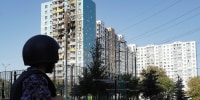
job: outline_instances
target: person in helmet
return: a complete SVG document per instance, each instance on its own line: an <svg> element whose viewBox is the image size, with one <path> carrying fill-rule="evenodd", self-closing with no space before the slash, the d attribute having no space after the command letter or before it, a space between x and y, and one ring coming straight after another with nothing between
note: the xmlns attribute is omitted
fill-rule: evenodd
<svg viewBox="0 0 200 100"><path fill-rule="evenodd" d="M10 96L10 100L64 100L62 96L57 96L55 87L53 83L50 79L46 74L47 73L52 73L55 66L55 64L58 60L58 52L59 46L57 42L52 38L50 36L44 35L36 35L32 37L24 44L24 45L22 53L23 60L25 65L29 66L26 71L23 72L12 85L11 90Z"/></svg>

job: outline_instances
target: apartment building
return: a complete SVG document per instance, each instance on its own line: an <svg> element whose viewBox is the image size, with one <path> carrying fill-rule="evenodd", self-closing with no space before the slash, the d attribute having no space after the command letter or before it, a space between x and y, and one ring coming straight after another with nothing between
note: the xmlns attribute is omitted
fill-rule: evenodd
<svg viewBox="0 0 200 100"><path fill-rule="evenodd" d="M116 61L117 61L116 57L117 47L116 49L117 45L116 43L117 39L117 36L114 29L115 28L109 27L107 28L106 29L107 32L106 37L107 37L106 40L106 45L105 43L106 49L106 55L107 55L105 59L107 60L107 64L109 68L108 69L110 76L110 77L114 77L117 73L117 68Z"/></svg>
<svg viewBox="0 0 200 100"><path fill-rule="evenodd" d="M190 79L192 77L197 76L197 60L196 55L197 57L196 50L196 45L195 41L191 41L189 42L175 42L170 44L154 45L149 45L142 47L137 47L136 55L137 59L136 64L137 62L137 76L139 76L139 75L143 69L144 69L148 66L157 66L163 68L168 76L175 81L177 81L179 77L183 79L183 86L184 84L186 91L187 89L187 85L188 79Z"/></svg>
<svg viewBox="0 0 200 100"><path fill-rule="evenodd" d="M117 73L119 74L123 74L128 73L127 70L128 72L127 61L127 43L126 45L127 42L125 40L123 35L119 34L117 36L117 59L116 57L117 61L116 63L117 65Z"/></svg>
<svg viewBox="0 0 200 100"><path fill-rule="evenodd" d="M50 35L52 32L52 12L51 14L52 6L52 1L50 1L48 2L42 3L41 6L41 34L43 34Z"/></svg>
<svg viewBox="0 0 200 100"><path fill-rule="evenodd" d="M133 50L132 50L127 47L127 43L124 38L124 36L120 34L116 34L114 28L110 27L106 28L105 25L105 23L101 20L97 20L96 23L96 35L97 39L101 45L102 47L101 52L102 50L102 54L101 58L103 62L103 65L108 67L107 70L107 71L109 74L110 78L112 78L117 75L121 74L130 73L128 74L133 74L133 72L135 72L134 62L132 61L134 57L130 55L133 55Z"/></svg>
<svg viewBox="0 0 200 100"><path fill-rule="evenodd" d="M116 43L117 41L117 36L115 32L114 28L110 27L106 28L104 22L100 20L96 21L96 38L98 42L99 40L99 44L100 43L102 47L101 52L102 52L101 59L103 61L103 65L108 67L106 72L109 74L110 78L112 78L117 74L116 57L117 47L116 49L117 45Z"/></svg>
<svg viewBox="0 0 200 100"><path fill-rule="evenodd" d="M136 78L137 77L137 73L136 70L137 72L136 59L137 59L136 56L136 49L137 51L136 47L137 48L136 44L128 44L127 47L127 66L128 70L127 68L129 74L133 74Z"/></svg>
<svg viewBox="0 0 200 100"><path fill-rule="evenodd" d="M103 21L99 20L97 20L96 23L96 37L97 41L101 44L101 59L103 63L102 62L102 66L108 66L106 65L106 61L105 57L107 56L105 52L106 52L106 45L105 45L107 41L106 40L107 36L106 38L106 35L108 31L106 31L106 28Z"/></svg>
<svg viewBox="0 0 200 100"><path fill-rule="evenodd" d="M78 79L78 76L81 76L83 72L84 67L91 61L91 56L89 53L91 46L95 43L96 31L96 7L95 3L91 0L51 0L53 1L46 2L41 4L41 34L43 34L51 36L57 40L61 48L60 47L59 54L59 60L55 68L55 73L48 76L52 77L50 78L56 77L56 79L65 79L67 74L68 83L69 82L73 83L77 83Z"/></svg>

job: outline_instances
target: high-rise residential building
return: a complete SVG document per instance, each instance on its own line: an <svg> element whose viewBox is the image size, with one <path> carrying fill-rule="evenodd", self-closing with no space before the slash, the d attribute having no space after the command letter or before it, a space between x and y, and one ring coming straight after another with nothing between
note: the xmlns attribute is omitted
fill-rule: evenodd
<svg viewBox="0 0 200 100"><path fill-rule="evenodd" d="M170 44L154 45L149 45L142 47L137 47L136 55L137 59L137 68L138 76L140 72L148 66L157 66L163 68L168 76L175 81L177 81L179 77L183 79L183 86L184 84L186 91L188 87L187 88L188 79L190 79L192 77L197 76L197 60L196 55L197 57L196 50L196 45L195 41L191 41L189 42L175 42Z"/></svg>
<svg viewBox="0 0 200 100"><path fill-rule="evenodd" d="M101 59L103 63L102 62L102 66L107 66L106 63L105 55L106 56L107 56L105 52L106 52L106 44L105 46L106 42L106 36L107 32L106 34L107 31L105 31L106 29L103 21L99 20L97 21L96 22L96 37L97 41L101 44Z"/></svg>
<svg viewBox="0 0 200 100"><path fill-rule="evenodd" d="M131 44L127 45L128 50L127 48L127 66L128 70L127 68L129 74L133 74L136 78L137 74L137 73L136 70L137 72L136 68L137 70L136 66L137 68L136 63L136 49L137 51L136 47L137 48L136 44Z"/></svg>
<svg viewBox="0 0 200 100"><path fill-rule="evenodd" d="M113 77L117 75L118 74L117 71L117 63L116 65L117 59L117 36L114 29L115 28L109 27L107 28L106 29L106 44L105 42L106 49L104 50L106 50L105 54L106 52L106 57L105 59L107 60L106 63L107 64L109 68L108 69L110 77Z"/></svg>
<svg viewBox="0 0 200 100"><path fill-rule="evenodd" d="M106 71L109 75L110 78L112 78L118 74L117 67L117 58L116 60L117 54L117 39L118 39L116 34L114 28L110 27L106 28L104 22L100 20L96 21L96 37L98 42L99 40L99 44L100 43L102 47L101 52L102 52L101 59L103 61L103 65L107 67L107 71Z"/></svg>
<svg viewBox="0 0 200 100"><path fill-rule="evenodd" d="M89 52L91 47L95 43L96 33L96 7L95 3L91 0L51 0L53 1L46 2L41 4L41 34L43 34L51 36L57 40L61 48L60 47L59 54L59 60L55 68L55 73L49 76L53 78L54 76L58 79L65 79L66 75L67 75L68 82L72 83L76 83L79 75L80 77L83 73L83 70L90 61L91 63L91 55ZM66 68L67 65L67 70Z"/></svg>
<svg viewBox="0 0 200 100"><path fill-rule="evenodd" d="M42 3L41 6L41 34L43 34L50 35L52 32L52 12L51 14L52 6L52 1L50 1L48 2Z"/></svg>
<svg viewBox="0 0 200 100"><path fill-rule="evenodd" d="M123 74L128 73L127 60L127 47L126 42L123 35L119 34L117 36L117 57L116 55L117 59L116 57L117 61L116 63L117 65L117 73L119 74Z"/></svg>
<svg viewBox="0 0 200 100"><path fill-rule="evenodd" d="M130 50L127 47L127 43L124 38L124 36L119 34L119 35L116 34L114 28L108 27L110 28L106 28L104 22L100 20L97 21L96 22L96 37L98 41L101 45L102 46L101 53L102 51L101 60L103 61L103 65L107 67L107 71L105 72L109 73L110 78L112 78L116 76L116 75L128 73L131 74L134 72L135 68L133 69L134 66L132 65L135 65L133 61L133 57L128 55L134 54L132 52L134 51Z"/></svg>

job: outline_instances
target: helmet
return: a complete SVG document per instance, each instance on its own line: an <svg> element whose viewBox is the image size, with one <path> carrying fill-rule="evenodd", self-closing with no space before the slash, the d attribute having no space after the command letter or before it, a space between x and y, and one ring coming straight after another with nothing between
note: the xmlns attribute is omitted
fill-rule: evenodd
<svg viewBox="0 0 200 100"><path fill-rule="evenodd" d="M46 35L38 35L31 37L25 44L23 48L22 54L24 63L24 65L29 65L45 63L56 63L58 60L58 52L59 46L57 42L51 37Z"/></svg>

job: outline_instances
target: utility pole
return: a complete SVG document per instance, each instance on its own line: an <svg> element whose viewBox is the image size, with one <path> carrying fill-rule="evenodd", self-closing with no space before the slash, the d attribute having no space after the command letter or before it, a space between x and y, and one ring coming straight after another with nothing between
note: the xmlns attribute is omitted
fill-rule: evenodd
<svg viewBox="0 0 200 100"><path fill-rule="evenodd" d="M137 73L136 67L137 69L137 47L135 47L135 79L137 79L137 74L136 71ZM139 100L139 94L137 90L136 93L136 100Z"/></svg>
<svg viewBox="0 0 200 100"><path fill-rule="evenodd" d="M133 66L133 62L134 64L133 59L133 52L131 52L132 56L131 54L132 58L132 61L131 59L132 63L132 75L133 73L133 68L134 70Z"/></svg>
<svg viewBox="0 0 200 100"><path fill-rule="evenodd" d="M137 47L135 50L135 78L137 78L136 67L137 69L137 59L136 54L137 56L136 52L137 54Z"/></svg>
<svg viewBox="0 0 200 100"><path fill-rule="evenodd" d="M121 41L120 40L118 41L119 49L118 54L119 52L118 57L118 73L120 76L120 70L121 72L120 68L121 70L121 61L120 56L121 58L120 54L121 50L120 52L121 45L120 47L121 43ZM119 78L119 76L117 77Z"/></svg>
<svg viewBox="0 0 200 100"><path fill-rule="evenodd" d="M66 48L65 46L66 50L65 53L66 51L65 56L65 60L66 58L65 63L65 68L66 66L65 71L66 76L65 79L65 97L66 95L65 100L67 100L68 96L68 60L67 62L68 58L67 60L68 54L67 55L68 51L67 53L68 49L67 51L68 47L68 38L67 40L68 36L68 34L67 32L65 36L66 42L66 46L65 44Z"/></svg>
<svg viewBox="0 0 200 100"><path fill-rule="evenodd" d="M126 64L127 68L127 72L128 74L129 67L128 63L129 65L129 59L128 61L129 55L129 51L127 45L126 47L126 59L127 63Z"/></svg>
<svg viewBox="0 0 200 100"><path fill-rule="evenodd" d="M116 54L117 56L117 36L115 34L115 41L114 39L115 43L115 76L117 76L117 61L116 56L117 58Z"/></svg>
<svg viewBox="0 0 200 100"><path fill-rule="evenodd" d="M125 60L124 59L125 65L125 73L128 74L128 48L126 44L128 43L125 41L123 41L124 45L124 47L123 45L125 52L124 50L124 54Z"/></svg>
<svg viewBox="0 0 200 100"><path fill-rule="evenodd" d="M68 35L71 31L71 21L69 16L71 16L68 14L71 14L67 11L65 14L65 22L64 20L65 26L65 33L66 31L65 36L65 100L67 100L68 96L68 61L66 60L68 60L67 56L68 58Z"/></svg>

